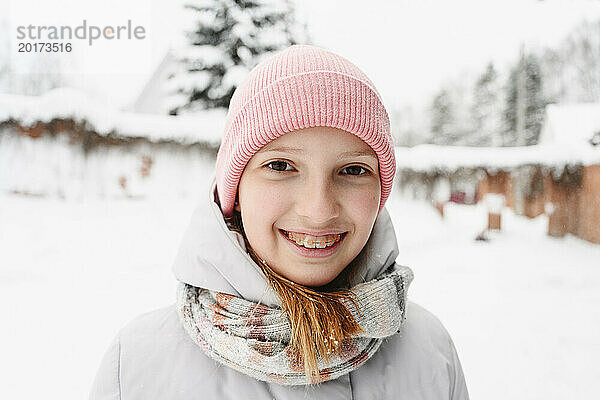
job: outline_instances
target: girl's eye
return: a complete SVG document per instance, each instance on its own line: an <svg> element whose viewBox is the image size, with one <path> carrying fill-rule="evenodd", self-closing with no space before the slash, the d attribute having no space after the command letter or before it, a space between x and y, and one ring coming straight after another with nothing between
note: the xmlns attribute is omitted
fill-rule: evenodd
<svg viewBox="0 0 600 400"><path fill-rule="evenodd" d="M273 161L265 165L268 167L273 170L277 172L285 172L290 170L286 169L286 165L291 167L291 166L288 162L277 160L279 161ZM273 164L274 168L269 167Z"/></svg>
<svg viewBox="0 0 600 400"><path fill-rule="evenodd" d="M269 162L266 166L270 169L276 172L285 172L292 171L293 168L288 162L280 160ZM366 168L358 165L354 165L346 167L341 171L347 171L345 174L353 176L359 176L364 175L369 172Z"/></svg>
<svg viewBox="0 0 600 400"><path fill-rule="evenodd" d="M355 165L344 168L344 170L348 170L348 174L350 175L359 176L368 173L368 169L367 171L364 167L357 165ZM363 170L366 172L362 173L361 174L361 170Z"/></svg>

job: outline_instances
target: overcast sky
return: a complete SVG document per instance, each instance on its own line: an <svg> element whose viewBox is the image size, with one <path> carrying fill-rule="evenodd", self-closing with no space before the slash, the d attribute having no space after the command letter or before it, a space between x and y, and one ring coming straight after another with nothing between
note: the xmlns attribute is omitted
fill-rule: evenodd
<svg viewBox="0 0 600 400"><path fill-rule="evenodd" d="M502 0L498 1L480 0L393 0L345 1L325 0L296 0L298 15L307 22L313 42L348 58L365 71L379 89L389 107L425 101L442 82L465 71L481 71L489 60L494 60L500 69L517 56L520 43L524 42L528 47L549 46L557 43L573 27L585 18L592 20L600 19L600 0ZM8 16L11 46L16 45L16 26L32 24L45 25L81 25L83 18L90 24L101 26L126 24L128 19L146 29L146 39L135 41L102 41L89 46L79 46L71 54L62 55L61 68L67 68L69 80L78 86L110 99L116 106L124 106L135 98L170 44L178 41L185 14L182 7L183 0L167 1L151 0L105 0L101 2L88 0L0 0L0 15ZM14 65L20 66L30 55L18 54L13 46L9 53Z"/></svg>

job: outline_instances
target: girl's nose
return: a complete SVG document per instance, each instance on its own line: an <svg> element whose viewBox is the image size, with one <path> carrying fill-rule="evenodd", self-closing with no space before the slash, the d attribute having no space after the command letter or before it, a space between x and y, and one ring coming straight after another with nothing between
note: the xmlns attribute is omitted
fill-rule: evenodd
<svg viewBox="0 0 600 400"><path fill-rule="evenodd" d="M340 209L337 192L330 180L324 177L313 178L306 180L300 189L296 192L296 209L298 214L306 218L306 221L316 225L325 225L331 220L339 217Z"/></svg>

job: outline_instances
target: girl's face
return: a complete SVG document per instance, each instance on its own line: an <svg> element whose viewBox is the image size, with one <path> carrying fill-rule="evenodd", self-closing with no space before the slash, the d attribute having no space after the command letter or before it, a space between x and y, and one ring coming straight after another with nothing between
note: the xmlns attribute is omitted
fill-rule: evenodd
<svg viewBox="0 0 600 400"><path fill-rule="evenodd" d="M367 242L378 213L381 191L377 157L372 148L355 135L339 129L326 127L315 127L290 132L268 143L250 159L241 177L238 189L238 203L234 208L241 212L242 221L248 241L257 254L276 272L297 283L309 286L322 286L332 281L359 253Z"/></svg>

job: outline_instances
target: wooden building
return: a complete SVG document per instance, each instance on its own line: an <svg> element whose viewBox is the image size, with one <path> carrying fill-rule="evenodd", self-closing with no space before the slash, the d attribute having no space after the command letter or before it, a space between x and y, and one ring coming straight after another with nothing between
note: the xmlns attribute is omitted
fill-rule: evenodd
<svg viewBox="0 0 600 400"><path fill-rule="evenodd" d="M134 113L114 109L110 104L73 89L63 88L53 90L42 96L27 96L0 94L0 190L32 196L56 196L62 198L78 198L90 196L109 197L142 197L160 195L195 193L214 161L219 146L225 119L225 111L219 110L183 116Z"/></svg>
<svg viewBox="0 0 600 400"><path fill-rule="evenodd" d="M548 105L539 143L534 146L493 148L423 145L412 148L397 148L398 184L400 190L417 192L422 197L433 200L434 188L440 180L450 182L450 193L458 189L451 184L456 181L468 182L475 203L485 198L487 194L499 194L505 197L505 205L518 214L533 218L546 213L548 217L548 235L560 237L568 233L594 243L600 243L600 104ZM446 200L450 201L457 197L448 196Z"/></svg>

